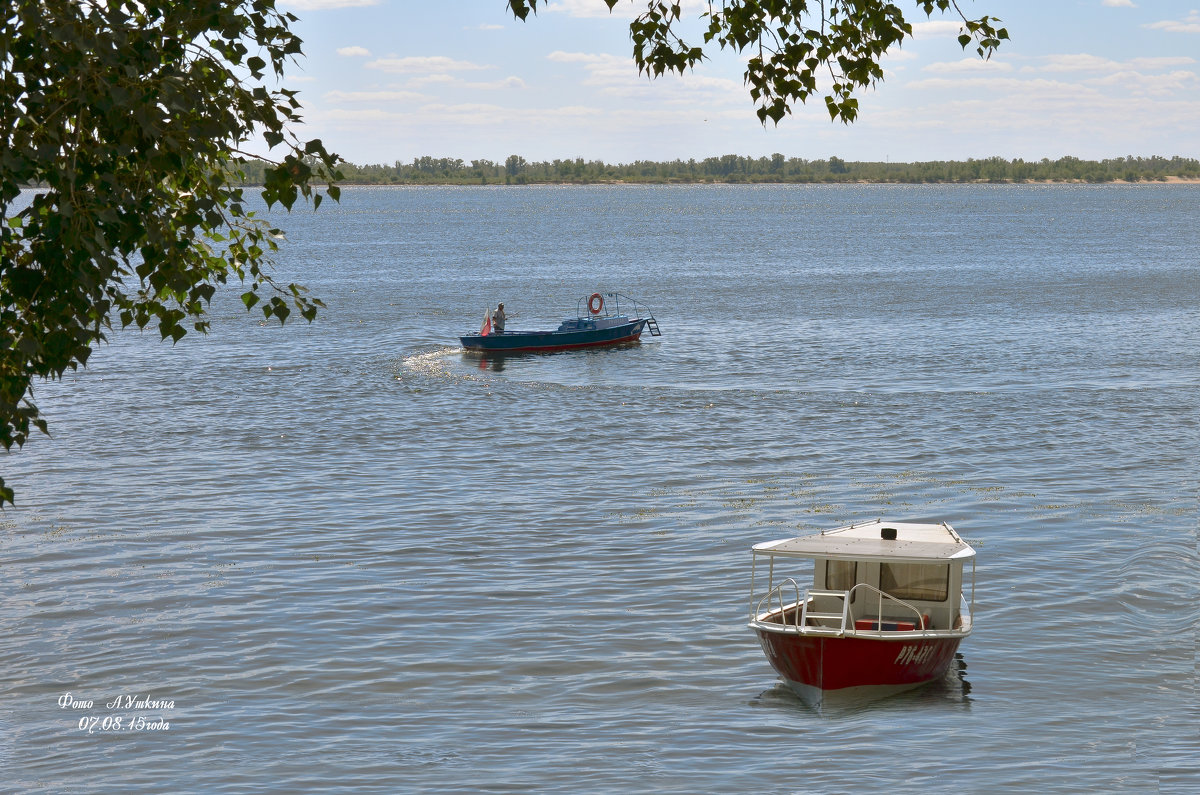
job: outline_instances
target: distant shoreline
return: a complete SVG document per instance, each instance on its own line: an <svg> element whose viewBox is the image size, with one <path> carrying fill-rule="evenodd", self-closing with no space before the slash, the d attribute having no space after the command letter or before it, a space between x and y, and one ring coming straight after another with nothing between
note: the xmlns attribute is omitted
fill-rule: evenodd
<svg viewBox="0 0 1200 795"><path fill-rule="evenodd" d="M542 180L518 182L495 181L487 183L458 181L417 181L385 182L342 180L335 183L340 187L477 187L598 186L605 185L634 186L638 185L657 186L665 185L714 186L734 185L741 186L793 185L798 186L892 185L901 186L940 185L1088 185L1099 186L1200 185L1200 178L1168 176L1161 179L1092 181L1081 179L1043 180L1028 179L1024 180L1007 179L977 180L930 180L918 182L891 180L682 180L626 180L620 179L598 180ZM259 183L244 183L249 186Z"/></svg>
<svg viewBox="0 0 1200 795"><path fill-rule="evenodd" d="M1029 179L929 180L922 181L876 180L725 180L706 179L686 180L613 179L579 180L493 181L485 182L456 180L438 181L431 180L386 182L361 180L340 180L335 183L339 188L373 187L403 188L424 187L528 187L546 186L563 187L614 186L770 186L848 186L884 185L907 186L934 185L1079 185L1105 186L1200 185L1200 177L1167 176L1160 179L1129 180L1113 179L1100 181L1079 179L1045 180ZM245 180L235 183L241 187L262 187L262 181ZM48 185L20 185L20 190L48 190Z"/></svg>
<svg viewBox="0 0 1200 795"><path fill-rule="evenodd" d="M657 161L644 160L615 164L581 158L531 162L515 154L502 161L421 156L407 162L362 165L343 161L338 164L342 184L439 184L555 184L941 184L1174 183L1200 182L1200 160L1191 157L1135 156L1086 161L1073 156L1033 161L995 157L980 159L911 162L849 161L836 157L812 160L776 154L756 158L731 154L700 159ZM257 182L256 163L244 163L244 180Z"/></svg>
<svg viewBox="0 0 1200 795"><path fill-rule="evenodd" d="M566 161L497 164L489 161L474 161L468 167L461 160L424 162L426 157L409 164L359 166L348 163L338 165L343 177L334 183L340 187L445 187L464 186L737 185L1200 185L1200 161L1182 158L1144 158L1103 161L1082 161L1072 158L1034 163L1001 160L921 163L851 163L832 158L828 161L791 160L781 163L763 158L754 160L729 156L705 161L646 162L609 166L600 162ZM239 164L229 172L232 186L261 187L270 164L257 160ZM21 185L25 189L47 189L46 185ZM729 169L728 173L710 173L709 168Z"/></svg>

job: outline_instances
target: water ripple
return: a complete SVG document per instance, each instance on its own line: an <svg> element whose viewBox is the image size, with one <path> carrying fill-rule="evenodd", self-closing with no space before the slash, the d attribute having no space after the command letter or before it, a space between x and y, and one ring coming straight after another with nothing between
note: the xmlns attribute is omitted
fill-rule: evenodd
<svg viewBox="0 0 1200 795"><path fill-rule="evenodd" d="M242 315L232 294L215 298L216 333L169 347L137 334L117 334L86 371L38 388L54 433L3 459L20 504L0 524L0 679L9 709L0 720L0 764L15 791L91 792L103 780L134 790L638 792L837 791L853 788L937 791L1185 791L1195 776L1196 522L1200 327L1195 188L1057 186L606 188L568 190L355 190L328 216L296 217L289 266L330 305L316 324L281 330ZM781 687L746 626L749 545L875 515L949 521L978 548L977 627L945 681L884 701L814 712ZM453 344L497 298L548 328L596 287L619 288L651 302L665 335L619 350L480 360ZM174 700L141 716L170 721L165 732L86 733L57 700L66 692L99 703L127 693ZM957 232L964 227L1006 244L982 251ZM623 234L598 233L596 216Z"/></svg>

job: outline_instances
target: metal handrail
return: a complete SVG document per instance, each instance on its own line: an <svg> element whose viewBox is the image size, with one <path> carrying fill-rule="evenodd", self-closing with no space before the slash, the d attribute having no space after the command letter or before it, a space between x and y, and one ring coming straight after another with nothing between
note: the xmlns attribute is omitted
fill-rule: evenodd
<svg viewBox="0 0 1200 795"><path fill-rule="evenodd" d="M814 597L825 596L843 599L838 632L845 632L849 610L848 592L842 591L807 590L802 600L799 587L793 578L788 578L769 590L767 594L758 601L753 617L755 621L760 616L771 612L770 598L777 595L779 604L780 624L787 627L785 606L782 594L784 588L790 584L796 594L794 617L792 628L801 631L807 627L807 621L810 616L808 608ZM828 614L816 614L816 616L834 618L834 613ZM827 627L818 627L827 631L833 628Z"/></svg>
<svg viewBox="0 0 1200 795"><path fill-rule="evenodd" d="M800 590L798 585L793 578L788 578L783 581L769 590L767 594L759 601L756 608L755 617L770 612L770 600L773 595L778 594L780 610L780 623L786 626L786 618L782 594L782 589L790 583L793 588L796 595L796 605L800 605ZM766 611L763 610L764 602L766 605Z"/></svg>
<svg viewBox="0 0 1200 795"><path fill-rule="evenodd" d="M857 583L846 594L848 601L852 601L854 592L861 588L875 592L879 597L877 605L876 622L877 628L881 627L883 622L883 610L882 605L884 597L912 611L916 617L915 626L920 627L922 632L928 632L930 628L926 624L919 609L913 605L897 598L867 583Z"/></svg>
<svg viewBox="0 0 1200 795"><path fill-rule="evenodd" d="M606 302L601 317L619 316L621 300L625 300L631 306L637 320L642 318L644 311L646 317L653 319L653 314L648 305L636 299L626 295L614 292L604 292L600 294ZM577 302L577 315L582 318L593 316L587 308L587 303L591 294L580 298ZM609 299L612 299L612 308L609 307Z"/></svg>
<svg viewBox="0 0 1200 795"><path fill-rule="evenodd" d="M932 631L919 608L909 603L866 583L858 583L848 591L839 591L807 589L802 600L799 587L794 579L788 578L772 588L757 603L753 619L771 612L771 599L777 597L781 625L802 631L808 628L809 608L816 596L842 599L841 621L837 631L844 634L849 622L850 606L859 588L877 595L876 631L881 631L883 620L883 603L885 599L911 611L915 617L914 626L924 634ZM794 604L798 609L794 612L793 623L789 625L786 619L786 607L782 592L788 586L792 588L796 597ZM835 613L814 613L814 617L833 619ZM827 632L834 627L813 627Z"/></svg>

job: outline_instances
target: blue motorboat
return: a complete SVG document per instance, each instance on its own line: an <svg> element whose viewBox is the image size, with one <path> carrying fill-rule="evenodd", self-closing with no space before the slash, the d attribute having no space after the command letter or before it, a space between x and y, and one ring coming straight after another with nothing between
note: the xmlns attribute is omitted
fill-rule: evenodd
<svg viewBox="0 0 1200 795"><path fill-rule="evenodd" d="M463 349L497 353L544 352L613 345L638 341L645 330L652 336L661 336L659 325L648 307L640 301L618 293L596 293L579 298L576 317L564 320L557 329L548 331L490 331L490 323L486 321L480 334L460 336Z"/></svg>

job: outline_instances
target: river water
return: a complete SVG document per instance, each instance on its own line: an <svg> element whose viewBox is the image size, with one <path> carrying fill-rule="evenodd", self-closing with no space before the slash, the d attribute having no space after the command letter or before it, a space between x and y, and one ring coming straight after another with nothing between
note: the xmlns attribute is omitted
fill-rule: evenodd
<svg viewBox="0 0 1200 795"><path fill-rule="evenodd" d="M214 300L214 333L167 345L155 333L117 332L86 370L35 391L53 432L0 459L18 502L0 515L0 789L55 792L814 792L889 791L1193 792L1200 781L1196 665L1200 351L1200 186L679 186L346 188L341 204L277 217L288 232L279 274L305 284L329 306L313 325L265 323L241 310L233 289ZM750 545L875 517L949 522L977 548L976 632L962 644L953 675L922 690L844 710L812 710L779 683L747 626ZM480 360L459 350L456 335L477 329L486 308L504 300L512 328L553 327L593 290L622 291L651 306L664 334L625 349Z"/></svg>

